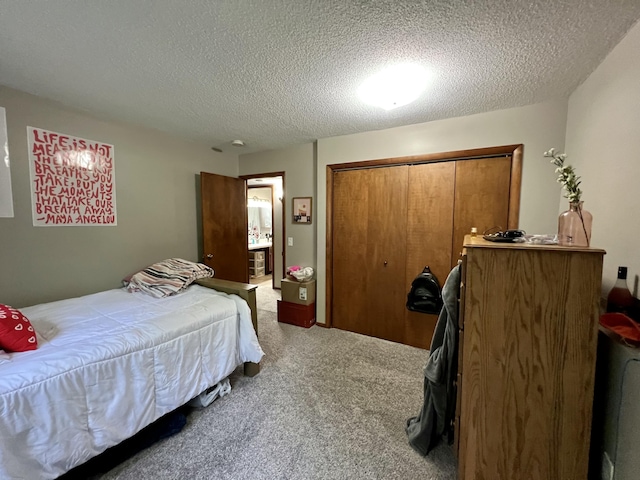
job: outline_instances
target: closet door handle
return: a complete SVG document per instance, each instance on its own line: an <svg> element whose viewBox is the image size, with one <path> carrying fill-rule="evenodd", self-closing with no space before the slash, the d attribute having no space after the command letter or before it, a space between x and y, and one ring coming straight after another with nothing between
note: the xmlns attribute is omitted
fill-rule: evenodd
<svg viewBox="0 0 640 480"><path fill-rule="evenodd" d="M386 267L388 263L385 259L384 264L385 268Z"/></svg>

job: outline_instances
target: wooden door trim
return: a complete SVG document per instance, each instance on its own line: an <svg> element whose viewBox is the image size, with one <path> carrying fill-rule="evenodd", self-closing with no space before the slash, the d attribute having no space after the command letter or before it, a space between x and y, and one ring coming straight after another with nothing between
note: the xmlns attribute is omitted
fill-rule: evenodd
<svg viewBox="0 0 640 480"><path fill-rule="evenodd" d="M255 174L240 175L239 178L241 178L246 180L260 178L269 178L274 177L281 176L284 178L285 174L284 170L279 172L271 172Z"/></svg>
<svg viewBox="0 0 640 480"><path fill-rule="evenodd" d="M511 173L510 192L509 205L508 222L507 229L517 229L519 224L520 200L522 173L523 151L523 145L519 145L512 153L512 164Z"/></svg>
<svg viewBox="0 0 640 480"><path fill-rule="evenodd" d="M478 159L496 157L511 156L512 161L509 206L508 229L518 229L520 202L521 182L522 176L523 144L508 145L410 156L381 159L326 165L326 252L325 259L326 281L325 304L325 327L332 327L333 279L333 220L332 216L333 204L333 193L334 173L345 170L394 166L406 164L411 165L424 163Z"/></svg>
<svg viewBox="0 0 640 480"><path fill-rule="evenodd" d="M282 257L282 266L281 279L286 277L286 233L285 210L286 200L285 173L285 171L271 172L255 174L242 175L238 177L246 180L258 178L282 177L282 193L283 197L281 201L282 203L282 252L279 253ZM276 290L275 283L275 274L272 274L272 288ZM272 221L275 225L274 209L272 206Z"/></svg>
<svg viewBox="0 0 640 480"><path fill-rule="evenodd" d="M410 156L389 158L327 165L328 170L335 171L362 168L369 168L391 166L406 164L414 164L458 160L468 160L507 155L512 156L519 150L521 157L523 146L522 144L515 144L502 146L462 150L447 152Z"/></svg>
<svg viewBox="0 0 640 480"><path fill-rule="evenodd" d="M326 233L325 237L326 245L326 251L325 268L326 272L325 283L325 322L324 326L329 328L332 327L333 284L333 193L334 173L338 170L329 165L326 168Z"/></svg>

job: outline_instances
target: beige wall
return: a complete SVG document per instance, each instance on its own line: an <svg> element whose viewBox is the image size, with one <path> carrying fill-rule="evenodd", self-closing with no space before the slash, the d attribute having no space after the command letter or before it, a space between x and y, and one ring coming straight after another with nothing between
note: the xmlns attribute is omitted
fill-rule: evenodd
<svg viewBox="0 0 640 480"><path fill-rule="evenodd" d="M241 155L239 159L239 167L240 175L247 175L285 171L285 178L283 207L283 217L285 232L285 237L292 237L294 241L294 246L288 246L285 238L284 246L285 260L285 266L294 265L310 266L315 267L316 261L316 233L318 226L318 208L316 203L315 186L315 144L310 143L282 149ZM292 224L292 198L312 196L312 225ZM274 270L279 264L274 260ZM280 286L279 279L276 279L276 286ZM276 236L279 232L273 232Z"/></svg>
<svg viewBox="0 0 640 480"><path fill-rule="evenodd" d="M524 143L524 153L520 227L531 233L555 233L557 226L558 201L561 187L556 183L553 168L541 154L551 147L564 148L567 103L566 99L529 106L384 130L317 140L317 153L310 144L285 149L240 156L240 174L247 174L286 170L286 217L291 215L290 199L294 196L307 195L314 190L314 227L294 225L287 221L287 234L295 236L295 248L287 247L287 264L300 263L314 266L317 272L318 286L317 316L320 323L325 322L326 268L326 166L330 164L503 145ZM310 168L315 174L315 184L311 184Z"/></svg>
<svg viewBox="0 0 640 480"><path fill-rule="evenodd" d="M632 249L638 223L626 219L637 217L635 180L640 172L636 159L640 151L640 137L636 133L640 112L639 69L640 29L637 25L568 101L561 99L540 104L365 133L321 139L317 142L277 150L237 156L212 152L207 145L200 145L155 131L97 119L26 94L0 86L0 105L7 109L15 215L13 219L0 218L2 238L0 262L9 269L0 274L0 293L5 301L19 306L114 287L124 273L165 256L184 256L195 260L199 256L197 227L196 174L201 170L232 176L281 171L286 172L284 211L286 235L294 238L294 247L285 246L287 263L315 266L318 278L318 321L324 322L326 205L326 165L330 164L519 143L525 144L521 204L520 227L531 233L551 233L556 231L557 213L565 207L552 167L541 153L552 146L564 151L566 132L568 161L576 166L583 179L585 205L594 215L593 244L608 250L605 260L605 290L612 283L617 265L629 265L631 275L637 275L640 267ZM25 126L30 125L115 144L118 227L32 227L31 218ZM291 198L312 195L314 218L312 226L291 224Z"/></svg>
<svg viewBox="0 0 640 480"><path fill-rule="evenodd" d="M523 176L521 194L520 227L531 233L555 233L556 229L559 185L555 183L555 172L541 153L553 146L563 148L567 101L556 101L529 106L378 131L323 139L318 141L318 229L318 293L317 316L320 323L324 322L326 314L324 300L326 293L326 245L324 240L326 233L326 165L379 158L386 158L469 149L511 144L524 144Z"/></svg>
<svg viewBox="0 0 640 480"><path fill-rule="evenodd" d="M567 162L575 166L578 175L582 177L584 208L593 214L592 244L607 250L604 261L603 295L607 293L615 281L618 265L629 266L629 285L632 290L640 270L640 256L637 245L640 232L640 24L636 24L584 83L571 96L569 102L566 144ZM566 199L560 209L566 209Z"/></svg>
<svg viewBox="0 0 640 480"><path fill-rule="evenodd" d="M0 105L6 109L15 218L0 218L0 302L19 307L118 287L123 276L156 261L171 257L180 257L195 261L199 259L199 202L196 192L199 171L205 171L233 176L238 176L238 155L214 153L208 145L198 144L161 132L98 119L40 98L0 86ZM27 145L27 125L115 145L117 226L101 227L32 227L30 187Z"/></svg>

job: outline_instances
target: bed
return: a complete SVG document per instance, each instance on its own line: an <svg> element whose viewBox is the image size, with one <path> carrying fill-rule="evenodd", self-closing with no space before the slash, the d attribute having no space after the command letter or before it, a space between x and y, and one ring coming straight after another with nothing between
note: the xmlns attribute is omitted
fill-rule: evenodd
<svg viewBox="0 0 640 480"><path fill-rule="evenodd" d="M0 479L53 479L128 438L167 413L173 411L229 375L240 365L245 364L245 375L256 375L263 353L257 340L254 286L205 277L178 295L160 298L120 288L81 297L19 309L31 322L37 334L38 348L30 351L0 354Z"/></svg>

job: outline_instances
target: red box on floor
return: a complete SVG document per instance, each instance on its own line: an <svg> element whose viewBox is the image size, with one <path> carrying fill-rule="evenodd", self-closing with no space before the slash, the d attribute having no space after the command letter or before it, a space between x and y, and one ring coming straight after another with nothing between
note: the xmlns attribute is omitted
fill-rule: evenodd
<svg viewBox="0 0 640 480"><path fill-rule="evenodd" d="M278 322L280 322L308 328L315 324L315 303L304 305L278 300L277 303L277 314Z"/></svg>

